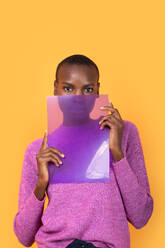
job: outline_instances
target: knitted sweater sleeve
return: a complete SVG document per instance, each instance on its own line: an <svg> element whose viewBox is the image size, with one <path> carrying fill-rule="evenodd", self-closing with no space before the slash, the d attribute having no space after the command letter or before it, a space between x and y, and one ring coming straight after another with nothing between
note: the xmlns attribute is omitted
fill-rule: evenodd
<svg viewBox="0 0 165 248"><path fill-rule="evenodd" d="M141 228L147 223L150 218L152 214L153 208L153 199L150 193L150 188L147 175L142 147L138 130L134 123L130 122L129 132L128 137L126 152L125 156L120 160L116 162L114 160L112 163L119 190L120 191L128 221L137 229Z"/></svg>
<svg viewBox="0 0 165 248"><path fill-rule="evenodd" d="M32 161L31 150L31 144L29 144L26 149L24 155L21 178L20 183L19 190L18 211L15 216L13 224L14 232L16 235L21 244L22 244L27 247L29 247L34 243L34 239L35 235L41 224L41 217L43 212L45 199L46 195L41 201L35 196L34 191L33 193L38 177L37 172Z"/></svg>

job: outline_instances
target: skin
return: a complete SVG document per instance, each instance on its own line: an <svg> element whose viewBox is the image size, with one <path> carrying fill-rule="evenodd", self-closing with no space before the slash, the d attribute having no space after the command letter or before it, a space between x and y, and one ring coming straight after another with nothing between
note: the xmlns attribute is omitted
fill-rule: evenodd
<svg viewBox="0 0 165 248"><path fill-rule="evenodd" d="M59 69L58 73L58 77L59 78L54 81L54 95L66 95L70 94L79 95L99 94L99 90L100 84L98 81L98 75L96 70L94 66L89 67L84 65L75 65L63 64ZM68 82L66 83L63 82ZM89 84L94 84L92 85Z"/></svg>
<svg viewBox="0 0 165 248"><path fill-rule="evenodd" d="M59 68L58 75L54 82L54 95L71 95L69 94L80 95L99 94L99 90L100 84L98 81L98 75L96 70L94 66L78 65L75 64L71 65L65 63ZM45 194L45 191L48 185L49 180L48 171L48 161L54 162L56 166L60 166L58 165L63 163L59 156L64 158L65 155L57 149L53 147L47 147L47 143L48 137L47 131L45 131L43 141L41 147L39 151L36 155L37 164L38 168L38 180L34 192L36 196L39 200L42 200ZM101 131L106 125L111 129L110 136L110 141L109 146L115 163L124 157L122 150L122 139L124 127L124 123L118 110L114 107L111 101L108 106L103 106L103 111L108 110L112 113L103 117L99 123Z"/></svg>

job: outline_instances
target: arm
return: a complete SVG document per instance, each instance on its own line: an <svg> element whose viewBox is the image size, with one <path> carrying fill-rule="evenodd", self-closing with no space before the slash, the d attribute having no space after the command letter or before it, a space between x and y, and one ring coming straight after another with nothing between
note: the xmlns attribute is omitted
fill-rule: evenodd
<svg viewBox="0 0 165 248"><path fill-rule="evenodd" d="M131 123L129 128L128 141L127 146L126 155L117 162L113 161L112 163L119 188L121 194L125 209L128 221L137 229L142 228L148 221L151 216L153 209L153 199L150 193L150 189L147 175L142 147L138 130L135 124Z"/></svg>
<svg viewBox="0 0 165 248"><path fill-rule="evenodd" d="M19 191L18 211L15 216L13 225L14 231L18 239L24 246L29 247L34 243L34 239L35 235L42 223L41 222L41 217L43 212L45 199L45 194L44 192L44 197L43 199L43 193L42 195L43 189L42 185L38 183L38 177L36 169L35 169L32 161L31 152L30 154L31 145L29 144L25 151L21 177ZM40 199L37 198L38 195Z"/></svg>

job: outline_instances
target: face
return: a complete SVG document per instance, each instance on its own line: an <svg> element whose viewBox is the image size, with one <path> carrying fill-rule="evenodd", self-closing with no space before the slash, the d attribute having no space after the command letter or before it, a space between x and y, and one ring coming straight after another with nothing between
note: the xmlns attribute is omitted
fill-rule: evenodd
<svg viewBox="0 0 165 248"><path fill-rule="evenodd" d="M59 69L58 74L58 82L57 79L54 82L54 95L89 95L94 94L99 95L99 88L100 84L98 81L98 75L96 70L94 66L78 65L74 64L70 65L66 63L62 65Z"/></svg>

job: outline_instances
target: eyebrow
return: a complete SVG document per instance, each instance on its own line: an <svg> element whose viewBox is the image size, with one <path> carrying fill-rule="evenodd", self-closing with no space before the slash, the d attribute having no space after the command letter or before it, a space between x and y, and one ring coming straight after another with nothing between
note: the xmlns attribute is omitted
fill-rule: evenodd
<svg viewBox="0 0 165 248"><path fill-rule="evenodd" d="M89 83L91 84L87 84L83 85L86 87L87 86L91 86L89 85L94 86L96 84L93 83ZM74 86L74 85L68 82L62 82L63 84L67 84L73 86Z"/></svg>

